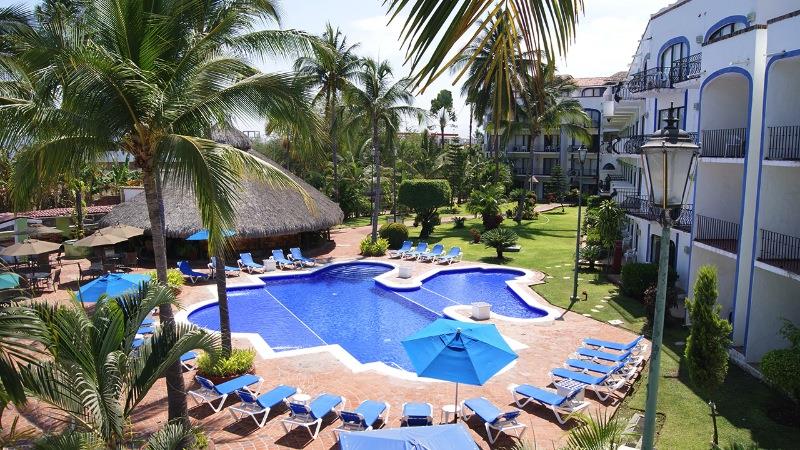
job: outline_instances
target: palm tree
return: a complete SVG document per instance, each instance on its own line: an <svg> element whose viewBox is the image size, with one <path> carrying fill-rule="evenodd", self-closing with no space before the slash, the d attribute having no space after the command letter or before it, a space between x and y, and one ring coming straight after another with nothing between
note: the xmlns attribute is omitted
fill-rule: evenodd
<svg viewBox="0 0 800 450"><path fill-rule="evenodd" d="M313 57L301 57L295 63L295 70L301 75L309 76L319 88L314 100L316 102L324 101L324 113L328 134L327 138L331 147L331 159L333 171L333 197L335 201L339 200L338 154L339 146L339 139L336 128L339 121L338 107L340 94L355 76L360 67L360 61L355 52L359 44L349 45L346 37L338 28L334 29L328 22L321 38L326 47L315 50Z"/></svg>
<svg viewBox="0 0 800 450"><path fill-rule="evenodd" d="M455 111L453 109L453 102L452 93L448 90L442 89L431 102L430 115L437 120L440 130L440 147L444 150L445 139L444 134L447 123L457 120L456 119Z"/></svg>
<svg viewBox="0 0 800 450"><path fill-rule="evenodd" d="M185 323L157 327L154 334L136 349L133 344L139 326L152 309L161 305L177 303L171 288L159 284L143 284L138 292L115 299L104 299L98 302L91 317L74 296L70 306L60 306L44 303L35 303L31 307L44 330L40 339L50 358L29 364L21 370L23 384L30 394L61 413L52 415L77 426L76 433L86 440L105 442L105 448L121 448L126 443L131 412L145 397L156 382L181 355L194 349L203 349L215 356L219 346L218 337L194 325ZM178 421L175 426L182 427L182 422ZM56 444L55 448L65 448Z"/></svg>
<svg viewBox="0 0 800 450"><path fill-rule="evenodd" d="M210 0L179 0L167 2L143 2L139 0L82 1L80 14L70 14L56 4L56 13L44 18L14 9L12 22L4 22L1 32L3 52L0 61L0 116L0 145L18 150L13 183L16 209L22 209L36 187L65 173L73 173L86 162L96 161L112 149L129 153L142 176L151 228L157 278L165 283L167 268L161 189L165 179L175 188L195 191L203 225L209 230L212 249L225 248L224 230L231 228L239 181L244 173L298 189L297 185L272 166L235 149L206 139L213 126L229 126L228 116L295 117L304 127L317 125L290 73L262 73L248 62L249 57L308 50L312 38L298 31L254 30L256 22L280 19L272 0L225 2ZM170 419L186 418L187 406L180 366L176 361L166 372ZM166 329L175 327L171 304L160 305L160 317Z"/></svg>
<svg viewBox="0 0 800 450"><path fill-rule="evenodd" d="M373 243L377 240L378 218L381 206L380 133L381 127L393 128L400 123L400 118L406 116L421 115L421 110L412 106L413 96L409 89L408 80L404 78L392 83L392 69L387 61L381 62L368 58L362 61L362 68L357 75L358 83L350 87L347 91L348 101L355 114L354 119L366 124L371 133L375 186L374 189L371 238Z"/></svg>

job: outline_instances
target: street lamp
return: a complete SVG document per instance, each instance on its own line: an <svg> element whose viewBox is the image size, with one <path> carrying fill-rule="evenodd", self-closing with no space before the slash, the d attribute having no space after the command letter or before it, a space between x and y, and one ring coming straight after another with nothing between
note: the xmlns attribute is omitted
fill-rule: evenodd
<svg viewBox="0 0 800 450"><path fill-rule="evenodd" d="M573 304L578 301L577 291L578 289L579 261L579 255L581 240L581 215L582 193L582 185L583 169L588 153L588 149L582 144L576 152L578 156L580 164L578 175L579 184L578 207L578 216L575 257L573 283L573 292L570 299Z"/></svg>
<svg viewBox="0 0 800 450"><path fill-rule="evenodd" d="M671 105L668 113L667 124L664 128L655 132L641 148L642 160L649 184L652 208L657 212L662 229L660 247L657 291L652 333L652 349L650 362L642 448L646 450L652 450L654 442L658 388L660 372L660 361L667 288L671 224L680 214L684 196L687 189L691 167L699 149L691 135L677 127L678 119L674 117L674 110Z"/></svg>

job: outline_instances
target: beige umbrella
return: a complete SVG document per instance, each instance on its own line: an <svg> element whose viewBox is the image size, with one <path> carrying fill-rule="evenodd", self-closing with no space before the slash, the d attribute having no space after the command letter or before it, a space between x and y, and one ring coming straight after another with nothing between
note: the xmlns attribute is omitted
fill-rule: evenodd
<svg viewBox="0 0 800 450"><path fill-rule="evenodd" d="M62 246L60 244L32 239L27 239L22 242L11 245L1 250L0 251L0 256L11 256L15 257L24 256L36 255L48 253L56 251Z"/></svg>
<svg viewBox="0 0 800 450"><path fill-rule="evenodd" d="M82 239L75 241L73 245L83 247L99 247L113 245L127 240L126 238L111 234L103 233L98 231L91 235Z"/></svg>
<svg viewBox="0 0 800 450"><path fill-rule="evenodd" d="M101 229L96 232L100 233L107 234L125 238L126 239L143 235L144 231L143 229L135 227L122 224L116 224L118 225L109 226Z"/></svg>

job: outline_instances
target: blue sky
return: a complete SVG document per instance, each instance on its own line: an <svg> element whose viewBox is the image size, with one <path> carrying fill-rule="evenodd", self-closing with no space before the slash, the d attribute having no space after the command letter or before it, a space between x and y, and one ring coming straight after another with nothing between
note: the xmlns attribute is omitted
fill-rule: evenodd
<svg viewBox="0 0 800 450"><path fill-rule="evenodd" d="M580 22L576 39L565 60L560 61L558 65L561 71L578 77L601 76L627 69L650 14L671 2L671 0L585 0L585 15ZM327 21L341 29L351 41L361 43L360 53L366 56L390 60L398 76L407 75L407 68L402 67L404 53L400 48L399 35L400 23L387 24L386 11L382 0L281 0L282 28L296 28L317 34L322 32ZM444 77L416 99L416 106L426 108L430 107L430 99L441 89L449 89L456 93L460 91L460 86L453 86L450 77ZM468 111L459 95L454 95L456 102L457 123L449 131L457 131L466 137L468 126ZM286 70L291 67L291 61L260 61L263 70ZM246 129L263 129L263 123L251 120L242 120L240 126ZM23 3L31 5L37 2L30 0L0 0L0 6Z"/></svg>

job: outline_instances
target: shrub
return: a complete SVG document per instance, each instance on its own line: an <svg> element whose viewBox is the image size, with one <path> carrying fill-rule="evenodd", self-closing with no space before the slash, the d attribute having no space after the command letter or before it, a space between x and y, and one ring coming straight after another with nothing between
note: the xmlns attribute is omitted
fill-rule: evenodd
<svg viewBox="0 0 800 450"><path fill-rule="evenodd" d="M599 207L603 200L599 195L590 195L586 197L586 204L587 208L591 209Z"/></svg>
<svg viewBox="0 0 800 450"><path fill-rule="evenodd" d="M185 283L184 277L178 269L167 269L167 285L176 292L180 292L181 288ZM147 272L153 281L157 281L157 272L155 270Z"/></svg>
<svg viewBox="0 0 800 450"><path fill-rule="evenodd" d="M470 234L473 239L473 243L480 243L481 239L481 234L479 230L475 228L471 228L469 231Z"/></svg>
<svg viewBox="0 0 800 450"><path fill-rule="evenodd" d="M453 218L454 228L464 228L466 219L467 218L458 216Z"/></svg>
<svg viewBox="0 0 800 450"><path fill-rule="evenodd" d="M251 349L233 349L230 358L218 358L215 363L208 354L204 354L199 357L197 361L197 369L200 374L213 377L227 377L245 374L252 370L255 356L255 351Z"/></svg>
<svg viewBox="0 0 800 450"><path fill-rule="evenodd" d="M409 234L406 226L401 223L390 223L380 226L379 233L380 237L389 241L389 248L396 249L400 248L405 240L407 240Z"/></svg>
<svg viewBox="0 0 800 450"><path fill-rule="evenodd" d="M420 238L427 238L433 230L435 223L438 219L437 208L448 205L451 197L451 189L449 183L445 180L438 180L419 179L415 180L405 180L399 185L397 202L412 209L417 215L417 219L422 227L420 234Z"/></svg>
<svg viewBox="0 0 800 450"><path fill-rule="evenodd" d="M486 247L495 249L499 260L504 258L503 253L504 249L516 245L518 237L513 231L503 228L496 228L485 233L481 236Z"/></svg>
<svg viewBox="0 0 800 450"><path fill-rule="evenodd" d="M389 241L383 238L378 238L375 243L373 243L370 236L366 236L360 243L360 251L363 256L384 256L389 247Z"/></svg>
<svg viewBox="0 0 800 450"><path fill-rule="evenodd" d="M580 258L588 262L590 270L595 268L595 261L602 259L606 256L605 249L598 245L588 245L581 248L580 253Z"/></svg>
<svg viewBox="0 0 800 450"><path fill-rule="evenodd" d="M794 401L800 400L800 351L792 348L786 349L778 349L767 352L762 358L760 365L760 371L769 382L786 392Z"/></svg>
<svg viewBox="0 0 800 450"><path fill-rule="evenodd" d="M622 293L640 300L644 298L645 291L651 286L657 283L658 271L658 265L650 263L630 263L623 266L621 274ZM670 267L668 278L668 284L672 286L677 279L677 273Z"/></svg>

